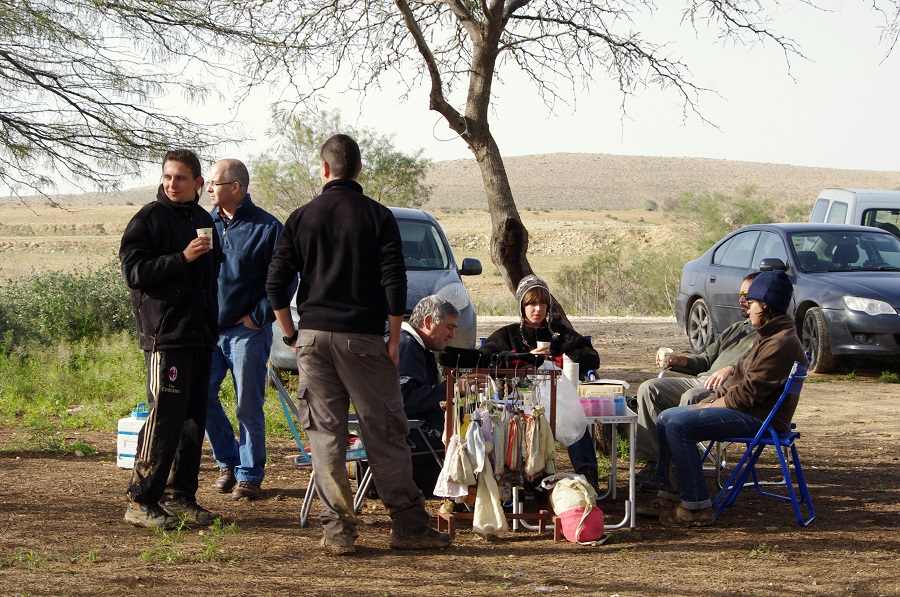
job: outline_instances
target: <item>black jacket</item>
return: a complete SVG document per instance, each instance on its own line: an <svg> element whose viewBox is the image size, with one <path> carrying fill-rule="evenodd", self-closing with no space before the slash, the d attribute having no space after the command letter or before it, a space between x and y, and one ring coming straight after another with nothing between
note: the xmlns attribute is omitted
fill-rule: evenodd
<svg viewBox="0 0 900 597"><path fill-rule="evenodd" d="M424 348L408 329L404 329L401 333L398 370L400 377L400 386L404 404L404 410L408 419L423 419L431 429L442 431L444 427L445 412L439 404L446 399L446 382L441 379L442 375L437 365L434 353Z"/></svg>
<svg viewBox="0 0 900 597"><path fill-rule="evenodd" d="M123 276L129 288L140 348L149 351L191 348L214 349L218 338L217 277L221 259L221 250L217 236L213 234L213 249L190 264L185 261L183 251L197 234L197 228L213 228L212 218L199 204L199 195L193 202L182 204L172 202L159 186L156 201L145 205L128 224L122 238L119 254Z"/></svg>
<svg viewBox="0 0 900 597"><path fill-rule="evenodd" d="M275 311L290 306L289 290L296 274L300 273L297 300L298 328L335 332L383 335L388 314L403 316L406 306L407 280L399 229L391 211L363 194L361 186L354 181L341 179L328 182L320 195L290 215L277 242L275 254L269 267L266 288L272 307Z"/></svg>
<svg viewBox="0 0 900 597"><path fill-rule="evenodd" d="M550 341L550 355L561 358L564 354L579 364L579 374L581 379L585 378L588 371L599 369L600 357L589 340L572 329L560 323L552 323L552 334L549 327L535 328L514 323L500 328L488 337L481 347L481 351L489 358L502 352L527 353L537 347L537 341Z"/></svg>

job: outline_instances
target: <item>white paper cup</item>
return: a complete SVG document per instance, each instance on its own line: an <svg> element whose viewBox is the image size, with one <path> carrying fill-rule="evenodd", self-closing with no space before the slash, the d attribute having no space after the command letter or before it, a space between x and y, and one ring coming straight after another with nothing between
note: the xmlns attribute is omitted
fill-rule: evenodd
<svg viewBox="0 0 900 597"><path fill-rule="evenodd" d="M674 352L674 350L670 348L662 347L658 349L657 358L661 369L665 369L669 367L669 363L670 357Z"/></svg>
<svg viewBox="0 0 900 597"><path fill-rule="evenodd" d="M546 341L538 341L537 344L537 348L540 349L549 349L551 343Z"/></svg>
<svg viewBox="0 0 900 597"><path fill-rule="evenodd" d="M199 237L207 238L212 240L213 228L196 228L198 238Z"/></svg>

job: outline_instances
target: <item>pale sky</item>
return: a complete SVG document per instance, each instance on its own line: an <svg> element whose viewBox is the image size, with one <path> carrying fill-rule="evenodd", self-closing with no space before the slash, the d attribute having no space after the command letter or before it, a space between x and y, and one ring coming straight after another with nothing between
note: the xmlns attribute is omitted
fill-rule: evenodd
<svg viewBox="0 0 900 597"><path fill-rule="evenodd" d="M506 156L564 152L707 158L832 168L900 171L900 119L896 115L900 89L900 49L886 60L887 45L880 40L880 19L863 0L820 0L831 12L817 11L801 2L785 2L772 26L795 40L807 58L792 57L789 68L782 52L772 41L753 47L720 45L710 33L679 25L679 13L660 0L660 9L635 27L656 43L670 41L671 54L689 65L697 85L717 91L701 98L700 110L718 129L692 115L684 122L678 94L651 89L641 90L626 102L627 116L622 116L618 91L602 80L588 92L581 92L572 106L559 105L552 115L529 84L503 71L504 87L497 86L492 130L502 153ZM423 147L425 156L435 161L472 158L463 141L454 138L435 112L428 111L427 88L413 95L403 104L387 83L388 92L370 94L360 108L357 98L333 88L330 92L345 121L371 128L383 135L393 135L396 148L410 152ZM266 96L248 103L237 115L258 136L255 141L223 150L221 155L246 159L268 146L264 132L269 125ZM125 187L156 183L156 173ZM226 114L226 109L209 106L209 115Z"/></svg>

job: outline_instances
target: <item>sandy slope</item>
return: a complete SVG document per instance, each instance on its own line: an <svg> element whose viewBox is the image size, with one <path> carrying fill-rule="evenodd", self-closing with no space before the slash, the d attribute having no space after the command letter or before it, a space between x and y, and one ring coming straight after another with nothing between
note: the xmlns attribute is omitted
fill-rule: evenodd
<svg viewBox="0 0 900 597"><path fill-rule="evenodd" d="M729 195L748 185L756 186L759 196L781 199L791 202L812 201L821 189L831 187L900 189L900 172L841 170L709 159L625 156L602 154L542 154L537 155L508 157L504 159L517 204L520 208L545 209L644 209L650 200L659 202L677 196L685 190L719 192ZM486 205L481 178L474 160L454 160L434 163L426 181L433 187L433 197L425 208L471 208L484 209ZM130 203L140 205L153 198L154 187L145 187L106 194L59 195L54 198L62 205ZM21 204L21 199L0 198L0 205ZM26 198L27 204L38 205L46 203L46 198Z"/></svg>

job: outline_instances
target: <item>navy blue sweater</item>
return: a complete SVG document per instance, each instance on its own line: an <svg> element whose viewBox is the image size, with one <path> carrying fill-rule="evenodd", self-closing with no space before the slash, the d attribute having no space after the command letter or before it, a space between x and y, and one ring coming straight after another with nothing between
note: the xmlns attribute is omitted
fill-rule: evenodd
<svg viewBox="0 0 900 597"><path fill-rule="evenodd" d="M210 212L222 246L223 256L218 282L219 328L233 327L239 319L248 314L256 326L263 327L273 322L275 318L265 288L268 267L274 254L277 239L282 229L282 224L272 215L255 205L248 194L236 211L230 222L226 225L215 206Z"/></svg>

